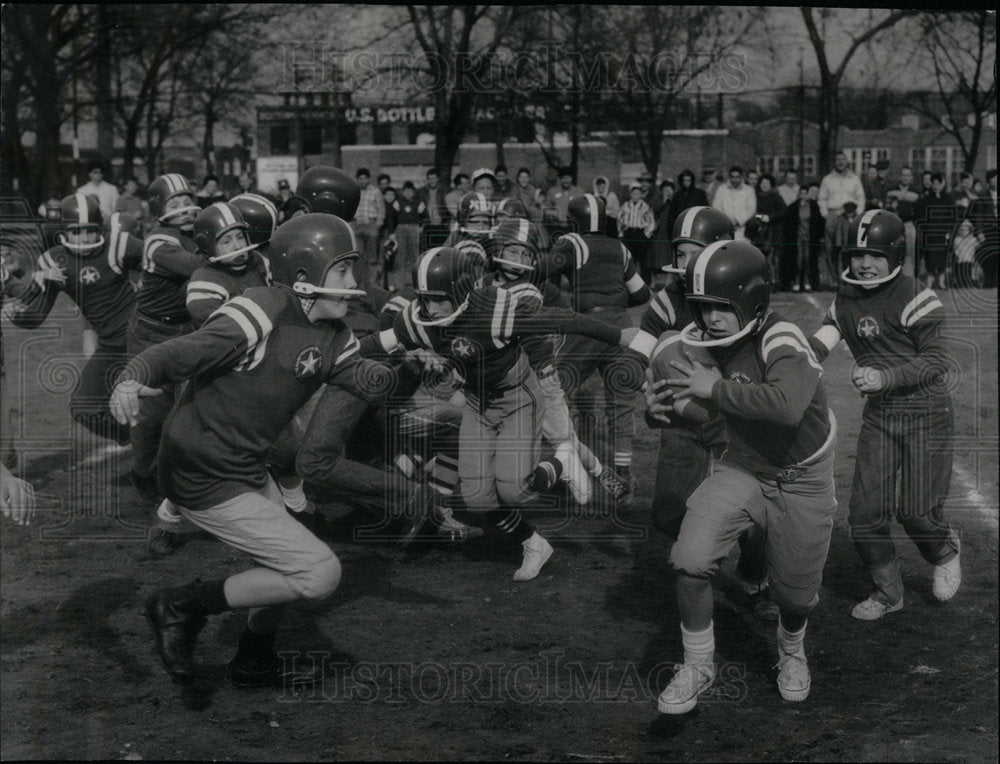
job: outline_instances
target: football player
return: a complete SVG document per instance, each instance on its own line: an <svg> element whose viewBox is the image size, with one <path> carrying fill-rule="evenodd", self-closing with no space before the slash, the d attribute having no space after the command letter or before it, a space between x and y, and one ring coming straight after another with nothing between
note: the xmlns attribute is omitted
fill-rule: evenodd
<svg viewBox="0 0 1000 764"><path fill-rule="evenodd" d="M185 177L179 174L166 174L156 178L148 188L148 200L151 213L159 223L146 236L143 247L143 275L135 309L130 319L128 333L128 353L131 358L152 346L191 331L191 321L186 305L185 285L195 271L205 263L204 257L197 252L197 245L191 237L195 219L201 209L195 202L193 189ZM161 496L156 480L156 461L162 427L175 399L175 391L172 385L166 385L159 396L142 399L140 415L131 430L133 453L132 481L140 495L152 504L158 502Z"/></svg>
<svg viewBox="0 0 1000 764"><path fill-rule="evenodd" d="M726 440L724 417L716 416L707 423L693 422L670 411L670 392L665 379L654 380L648 370L646 391L647 411L646 420L650 427L661 429L661 433L652 511L654 526L674 539L678 537L688 498L711 471L712 460L724 451ZM675 222L672 241L672 265L663 267L663 271L669 274L665 286L655 292L641 320L640 328L650 336L659 338L666 331L682 329L693 321L691 309L685 297L687 263L713 242L733 239L733 224L729 217L712 207L696 206L682 212ZM741 554L737 570L740 586L750 595L754 615L763 620L777 620L777 607L768 599L764 549L764 535L751 527L740 539Z"/></svg>
<svg viewBox="0 0 1000 764"><path fill-rule="evenodd" d="M875 584L871 595L851 611L856 619L873 620L903 608L903 586L890 531L893 516L897 517L925 560L933 565L933 595L944 602L954 596L961 583L959 540L944 515L943 504L949 492L952 467L954 412L947 386L949 357L941 331L947 314L934 291L926 288L914 297L915 279L901 272L906 253L904 222L894 213L879 209L867 211L853 224L845 253L851 262L840 278L846 283L838 292L812 342L821 361L843 338L855 359L852 382L866 400L858 441L849 517L853 541ZM897 474L902 488L896 504Z"/></svg>
<svg viewBox="0 0 1000 764"><path fill-rule="evenodd" d="M267 258L268 244L278 224L278 214L275 205L266 197L256 194L240 194L229 200L229 204L239 211L248 226L247 235L251 243L262 257Z"/></svg>
<svg viewBox="0 0 1000 764"><path fill-rule="evenodd" d="M564 275L569 279L571 304L574 310L622 328L631 326L626 308L649 302L650 290L637 272L630 253L623 243L605 236L605 209L603 200L593 194L585 194L569 200L568 212L574 231L558 238L548 255L547 272L555 276ZM571 399L585 381L596 371L601 373L614 444L614 469L618 479L627 489L620 502L624 506L630 506L637 483L631 474L633 422L632 418L636 392L640 389L642 381L615 380L614 373L624 352L621 348L578 335L566 337L557 355L558 370L567 398ZM642 352L648 356L655 344L655 336L641 334Z"/></svg>
<svg viewBox="0 0 1000 764"><path fill-rule="evenodd" d="M589 473L599 480L614 498L621 499L628 489L610 470L606 470L590 449L580 441L575 432L555 364L555 349L552 337L528 337L521 343L545 396L546 403L542 423L542 436L556 448L565 443L569 446L563 449L567 461L566 480L577 501L585 505L590 497ZM518 294L520 299L537 301L544 307L569 308L569 300L552 282L545 278L540 249L541 229L525 217L508 217L495 227L487 248L489 272L492 276L492 285Z"/></svg>
<svg viewBox="0 0 1000 764"><path fill-rule="evenodd" d="M424 252L414 269L417 298L397 314L392 328L366 340L372 350L392 350L398 344L435 351L463 379L466 405L461 424L459 474L463 498L469 510L485 513L487 519L523 545L524 558L513 579L524 582L536 577L553 552L550 545L522 516L518 508L534 497L534 490L546 488L562 477L565 465L558 450L554 460L537 460L544 397L520 345L524 337L567 332L582 333L609 343L629 345L638 330L617 328L567 310L540 307L538 300L521 300L518 294L489 285L478 286L482 273L479 263L452 247L438 247Z"/></svg>
<svg viewBox="0 0 1000 764"><path fill-rule="evenodd" d="M352 266L358 255L350 226L335 216L316 213L289 220L277 230L270 244L275 287L249 289L219 308L198 331L152 346L131 361L114 390L112 408L120 422L135 422L141 398L155 396L162 384L188 381L165 429L159 466L162 485L185 519L256 560L257 567L232 576L156 591L144 603L159 655L168 673L183 683L195 677L194 652L197 637L208 615L241 608L250 610L235 658L227 665L227 676L237 687L288 686L317 678L283 663L274 652L275 635L285 605L300 599L320 600L333 592L340 581L341 565L329 547L287 513L266 465L269 450L299 409L323 383L345 386L370 399L386 394L388 370L373 361L360 359L358 342L343 321L348 309L347 298L358 295Z"/></svg>
<svg viewBox="0 0 1000 764"><path fill-rule="evenodd" d="M489 196L478 192L471 192L464 195L459 203L455 228L446 240L445 245L459 250L483 267L486 261L486 253L485 248L488 243L493 223L493 206Z"/></svg>
<svg viewBox="0 0 1000 764"><path fill-rule="evenodd" d="M118 425L108 409L107 400L111 390L110 384L128 361L126 345L129 318L136 300L135 292L128 276L128 269L139 269L142 256L142 241L127 233L121 213L115 213L105 226L97 198L78 193L61 200L61 219L55 237L58 243L40 256L32 280L19 295L20 304L12 314L12 323L23 328L36 328L42 324L52 309L60 292L65 292L78 306L84 317L97 333L98 345L82 369L70 399L70 410L74 419L92 432L121 444L129 441L129 427Z"/></svg>
<svg viewBox="0 0 1000 764"><path fill-rule="evenodd" d="M669 560L677 573L676 587L685 660L659 698L658 710L667 714L682 714L694 708L700 695L712 685L716 673L711 579L742 532L753 524L766 529L766 556L771 595L781 611L778 626L778 689L784 700L801 701L809 695L811 681L804 646L807 617L816 605L836 510L833 469L836 423L820 379L822 369L801 329L769 310L770 270L765 256L748 242L716 241L687 264L686 280L694 321L683 330L682 342L707 349L718 367L698 364L679 370L667 383L680 386L679 398L695 398L725 415L729 440L726 452L691 496Z"/></svg>

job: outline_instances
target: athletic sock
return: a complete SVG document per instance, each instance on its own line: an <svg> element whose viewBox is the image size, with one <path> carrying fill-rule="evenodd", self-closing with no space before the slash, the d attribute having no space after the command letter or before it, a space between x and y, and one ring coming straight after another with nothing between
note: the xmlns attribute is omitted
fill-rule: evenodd
<svg viewBox="0 0 1000 764"><path fill-rule="evenodd" d="M278 485L285 505L290 511L298 513L306 509L308 503L303 490L303 484L300 479L296 485L290 487L282 485L279 481Z"/></svg>
<svg viewBox="0 0 1000 764"><path fill-rule="evenodd" d="M181 517L173 503L168 499L164 499L159 506L156 513L158 520L166 524L168 528L180 522Z"/></svg>
<svg viewBox="0 0 1000 764"><path fill-rule="evenodd" d="M529 480L529 485L534 492L542 492L551 489L558 481L562 474L563 468L561 462L553 457L543 459L538 463Z"/></svg>
<svg viewBox="0 0 1000 764"><path fill-rule="evenodd" d="M614 458L615 471L622 477L628 479L630 475L632 456L632 452L627 452L615 451Z"/></svg>
<svg viewBox="0 0 1000 764"><path fill-rule="evenodd" d="M682 642L684 649L684 663L688 664L714 667L714 652L715 648L714 635L714 623L710 623L706 629L696 632L687 630L682 622L681 626Z"/></svg>
<svg viewBox="0 0 1000 764"><path fill-rule="evenodd" d="M804 638L806 630L806 624L797 632L792 633L785 630L783 625L780 621L777 630L777 638L779 646L779 657L786 655L790 655L805 661L806 657L804 649Z"/></svg>
<svg viewBox="0 0 1000 764"><path fill-rule="evenodd" d="M205 615L211 615L221 613L232 609L227 601L224 589L225 579L216 579L208 581L196 581L192 586L193 593Z"/></svg>
<svg viewBox="0 0 1000 764"><path fill-rule="evenodd" d="M425 468L429 475L427 482L429 486L442 496L453 496L458 480L458 465L456 460L447 454L439 453L430 460Z"/></svg>
<svg viewBox="0 0 1000 764"><path fill-rule="evenodd" d="M485 513L487 520L521 544L533 535L534 529L523 517L518 509L498 509Z"/></svg>

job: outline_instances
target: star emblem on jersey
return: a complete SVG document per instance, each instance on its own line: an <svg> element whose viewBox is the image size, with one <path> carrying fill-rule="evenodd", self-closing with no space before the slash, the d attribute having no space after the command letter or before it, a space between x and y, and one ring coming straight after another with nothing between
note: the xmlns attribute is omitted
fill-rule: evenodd
<svg viewBox="0 0 1000 764"><path fill-rule="evenodd" d="M100 278L100 272L95 268L91 266L87 266L80 270L80 279L83 284L90 285L97 283Z"/></svg>
<svg viewBox="0 0 1000 764"><path fill-rule="evenodd" d="M472 358L475 354L475 346L470 340L464 337L459 337L452 340L451 345L451 352L458 358Z"/></svg>
<svg viewBox="0 0 1000 764"><path fill-rule="evenodd" d="M299 353L296 359L295 368L295 374L297 378L304 379L314 376L318 372L322 360L322 356L318 346L310 346Z"/></svg>
<svg viewBox="0 0 1000 764"><path fill-rule="evenodd" d="M857 330L858 336L862 338L871 338L880 336L880 328L876 319L870 316L864 316L858 320Z"/></svg>

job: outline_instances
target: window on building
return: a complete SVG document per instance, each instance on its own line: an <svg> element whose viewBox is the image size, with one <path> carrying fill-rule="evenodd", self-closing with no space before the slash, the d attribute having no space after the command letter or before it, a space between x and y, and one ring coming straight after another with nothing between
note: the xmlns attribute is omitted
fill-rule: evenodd
<svg viewBox="0 0 1000 764"><path fill-rule="evenodd" d="M925 150L922 148L911 148L909 151L909 165L915 174L919 173L924 169L925 163Z"/></svg>
<svg viewBox="0 0 1000 764"><path fill-rule="evenodd" d="M803 160L803 166L801 172L801 178L816 179L816 169L817 159L815 155L804 155Z"/></svg>
<svg viewBox="0 0 1000 764"><path fill-rule="evenodd" d="M376 145L392 145L392 125L388 123L376 123L373 127L373 143Z"/></svg>
<svg viewBox="0 0 1000 764"><path fill-rule="evenodd" d="M891 153L889 148L876 148L872 150L872 160L875 164L880 161L891 161Z"/></svg>
<svg viewBox="0 0 1000 764"><path fill-rule="evenodd" d="M286 124L275 124L270 126L270 139L271 153L275 155L290 154L290 126Z"/></svg>
<svg viewBox="0 0 1000 764"><path fill-rule="evenodd" d="M302 153L308 155L323 154L322 125L314 124L308 124L301 127L302 147Z"/></svg>
<svg viewBox="0 0 1000 764"><path fill-rule="evenodd" d="M929 168L933 172L938 172L947 175L950 156L950 147L930 147Z"/></svg>
<svg viewBox="0 0 1000 764"><path fill-rule="evenodd" d="M352 123L345 123L341 122L339 133L341 146L358 144L357 125Z"/></svg>

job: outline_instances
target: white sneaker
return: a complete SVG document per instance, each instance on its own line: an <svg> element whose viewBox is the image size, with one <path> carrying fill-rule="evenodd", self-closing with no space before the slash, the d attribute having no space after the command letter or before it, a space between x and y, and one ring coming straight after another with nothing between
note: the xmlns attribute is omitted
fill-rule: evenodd
<svg viewBox="0 0 1000 764"><path fill-rule="evenodd" d="M563 469L561 479L566 482L576 502L582 505L586 504L590 501L591 493L590 477L583 465L576 451L570 443L564 442L557 447L555 457L561 464Z"/></svg>
<svg viewBox="0 0 1000 764"><path fill-rule="evenodd" d="M855 619L869 621L877 620L889 613L895 612L902 609L904 603L902 597L897 603L887 604L870 597L854 607L851 614Z"/></svg>
<svg viewBox="0 0 1000 764"><path fill-rule="evenodd" d="M514 581L528 581L536 578L541 569L553 554L553 547L541 536L536 532L523 543L524 555L521 567L514 573Z"/></svg>
<svg viewBox="0 0 1000 764"><path fill-rule="evenodd" d="M780 670L777 679L778 688L782 698L788 701L801 701L807 698L811 684L811 677L808 667L807 662L803 659L793 655L784 655L779 661L776 667Z"/></svg>
<svg viewBox="0 0 1000 764"><path fill-rule="evenodd" d="M960 587L961 579L960 552L956 554L951 560L941 565L934 566L933 587L933 594L939 601L947 601L951 599Z"/></svg>
<svg viewBox="0 0 1000 764"><path fill-rule="evenodd" d="M662 692L659 697L657 707L660 713L675 715L686 713L695 707L699 695L711 687L715 677L715 664L708 664L702 665L686 663L680 666L670 683Z"/></svg>

